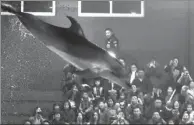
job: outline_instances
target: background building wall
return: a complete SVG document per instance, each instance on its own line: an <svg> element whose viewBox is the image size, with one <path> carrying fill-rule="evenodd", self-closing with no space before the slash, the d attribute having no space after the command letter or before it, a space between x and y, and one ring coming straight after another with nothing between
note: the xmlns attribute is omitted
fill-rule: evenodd
<svg viewBox="0 0 194 125"><path fill-rule="evenodd" d="M193 22L194 18L193 14L194 12L194 8L191 9L192 16L188 19L188 5L187 1L170 1L150 0L145 2L145 18L107 18L77 17L77 1L57 1L57 13L55 17L39 17L48 22L60 26L69 27L70 23L64 15L70 15L76 18L83 28L87 38L101 47L105 47L105 40L104 29L109 27L112 28L120 42L121 52L122 56L126 59L129 64L137 61L141 67L148 63L154 55L158 61L162 66L167 63L174 57L178 57L181 63L187 65L188 63L188 40L190 40L190 61L192 72L194 68L194 59L191 53L194 53L194 47L193 43L194 39L192 35L194 32ZM20 39L20 35L18 30L14 31L11 30L10 19L17 19L13 16L2 16L2 20L1 22L2 46L1 50L2 56L2 101L2 122L11 121L17 123L21 123L22 120L28 117L36 106L46 107L43 110L47 112L52 109L52 104L55 102L59 102L63 100L63 96L60 89L63 78L63 74L62 70L64 65L66 64L62 59L51 52L43 45L39 41L29 37L22 41ZM192 1L190 7L194 4ZM187 28L191 27L190 30Z"/></svg>
<svg viewBox="0 0 194 125"><path fill-rule="evenodd" d="M189 8L190 6L190 11L189 15L190 19L189 17L190 20L189 21L190 25L189 23L190 31L189 29L190 36L189 34L190 46L189 56L190 58L190 69L192 73L192 78L194 78L194 54L193 56L194 52L194 1L190 1Z"/></svg>

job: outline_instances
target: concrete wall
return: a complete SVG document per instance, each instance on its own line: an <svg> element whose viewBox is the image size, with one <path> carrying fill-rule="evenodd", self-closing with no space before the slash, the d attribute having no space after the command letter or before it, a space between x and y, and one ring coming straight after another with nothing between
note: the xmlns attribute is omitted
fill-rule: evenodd
<svg viewBox="0 0 194 125"><path fill-rule="evenodd" d="M194 52L194 1L190 1L190 6L189 4L190 9L189 18L190 19L189 22L190 24L189 25L190 29L189 27L190 31L189 29L190 36L189 34L190 46L190 53L189 51L190 55L189 54L190 58L190 63L191 67L190 67L192 74L192 78L194 78L194 54L193 56Z"/></svg>
<svg viewBox="0 0 194 125"><path fill-rule="evenodd" d="M145 18L91 18L77 17L77 1L63 1L57 2L57 13L56 17L40 17L44 20L55 25L66 27L70 27L70 22L66 19L65 15L70 15L76 18L80 23L88 39L102 47L104 47L105 36L103 30L108 27L112 28L120 42L122 54L127 61L128 62L138 61L139 65L144 66L153 56L157 57L157 60L163 65L169 62L170 59L174 57L179 57L181 62L186 65L188 64L188 40L190 40L191 49L190 58L191 67L194 69L194 59L191 53L194 53L194 43L193 45L194 38L192 35L194 32L193 22L194 18L193 14L194 8L192 8L192 14L191 18L188 18L188 5L186 1L176 1L150 0L145 3ZM10 25L9 20L15 18L14 16L2 16L1 28L2 40L2 46L1 50L2 56L2 100L2 121L4 122L9 120L16 123L20 123L22 119L27 118L27 117L34 107L39 105L46 108L46 111L51 110L53 102L63 100L62 93L60 92L61 82L63 78L63 74L62 69L65 64L65 62L33 38L28 37L23 41L20 40L20 35L18 30L12 32ZM188 26L191 27L189 32ZM191 6L191 8L194 3L193 1Z"/></svg>
<svg viewBox="0 0 194 125"><path fill-rule="evenodd" d="M158 1L150 0L145 3L145 18L100 18L82 17L77 18L77 12L71 12L67 11L62 8L57 13L57 19L46 19L45 20L56 25L65 26L69 26L64 24L69 21L65 18L65 14L72 15L79 20L85 32L88 39L96 43L102 47L104 47L104 28L111 27L120 41L121 50L124 55L128 57L128 61L134 58L139 61L140 65L142 65L148 62L152 56L156 56L159 62L164 65L166 63L173 57L178 56L183 64L185 61L185 41L187 41L188 33L187 34L188 27L187 2L183 1ZM71 2L70 5L75 7L77 3ZM56 20L55 24L54 20ZM60 4L57 5L60 6Z"/></svg>

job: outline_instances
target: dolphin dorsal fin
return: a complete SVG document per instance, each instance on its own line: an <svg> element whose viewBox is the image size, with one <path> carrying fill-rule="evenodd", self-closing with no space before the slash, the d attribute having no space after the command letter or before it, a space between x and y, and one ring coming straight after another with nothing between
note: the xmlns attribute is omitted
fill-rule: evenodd
<svg viewBox="0 0 194 125"><path fill-rule="evenodd" d="M67 16L67 17L70 21L71 22L71 26L69 27L69 31L70 30L75 33L83 37L85 37L85 35L82 28L78 22L72 17L71 16Z"/></svg>

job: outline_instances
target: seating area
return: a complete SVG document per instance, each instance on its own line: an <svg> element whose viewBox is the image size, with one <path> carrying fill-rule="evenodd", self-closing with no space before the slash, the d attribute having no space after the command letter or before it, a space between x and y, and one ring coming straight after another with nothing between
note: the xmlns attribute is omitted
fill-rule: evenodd
<svg viewBox="0 0 194 125"><path fill-rule="evenodd" d="M126 90L119 86L104 79L96 79L84 80L78 76L74 76L72 73L75 69L70 65L64 66L64 80L62 83L61 91L45 92L39 91L32 91L28 92L24 91L13 92L12 98L20 97L18 102L11 103L6 101L2 103L3 107L8 107L8 109L4 109L7 113L15 111L15 116L9 117L9 123L18 123L23 121L23 124L144 124L142 123L154 124L158 123L165 124L194 124L194 118L193 116L194 112L193 107L194 103L194 82L185 66L179 64L176 58L169 62L163 69L166 75L165 80L161 79L161 71L157 69L160 66L158 62L152 60L151 62L145 65L146 69L139 68L134 64L130 64L130 70L128 79L126 83L132 89ZM10 100L9 91L6 95L4 92L4 100ZM158 85L159 83L155 83L156 79L165 81L162 85ZM19 117L19 113L24 115ZM34 107L34 109L30 109L29 107ZM157 75L160 74L160 77Z"/></svg>

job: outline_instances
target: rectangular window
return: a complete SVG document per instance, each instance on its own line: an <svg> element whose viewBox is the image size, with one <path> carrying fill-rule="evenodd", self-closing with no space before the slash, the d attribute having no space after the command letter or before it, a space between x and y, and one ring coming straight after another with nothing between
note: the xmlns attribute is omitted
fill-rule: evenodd
<svg viewBox="0 0 194 125"><path fill-rule="evenodd" d="M41 16L55 16L55 13L56 5L55 1L22 1L22 12L30 13L34 15Z"/></svg>
<svg viewBox="0 0 194 125"><path fill-rule="evenodd" d="M113 13L131 13L129 14L133 13L140 14L141 12L141 1L113 1Z"/></svg>
<svg viewBox="0 0 194 125"><path fill-rule="evenodd" d="M83 13L109 13L110 11L109 6L110 8L109 4L109 1L82 1L81 8L82 8L81 11Z"/></svg>
<svg viewBox="0 0 194 125"><path fill-rule="evenodd" d="M144 1L139 1L133 0L135 1L78 1L78 16L83 17L144 17Z"/></svg>
<svg viewBox="0 0 194 125"><path fill-rule="evenodd" d="M37 16L55 16L56 10L56 2L54 1L8 1L6 2L5 0L4 3L6 3L11 4L14 8L15 6L15 5L11 3L8 2L14 2L13 3L17 2L19 10L21 10L21 12L29 13L34 15ZM1 15L14 15L6 12L2 12Z"/></svg>
<svg viewBox="0 0 194 125"><path fill-rule="evenodd" d="M15 8L21 11L21 1L2 1L2 3L6 3L11 5ZM1 15L14 15L14 14L7 12L3 12L5 11L1 10Z"/></svg>

